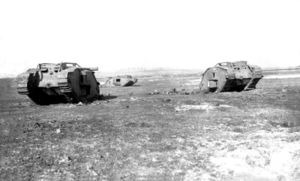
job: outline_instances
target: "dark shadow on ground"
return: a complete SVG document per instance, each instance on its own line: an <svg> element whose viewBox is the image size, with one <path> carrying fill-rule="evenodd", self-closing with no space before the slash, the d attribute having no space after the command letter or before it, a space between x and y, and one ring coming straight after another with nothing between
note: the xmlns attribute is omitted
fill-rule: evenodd
<svg viewBox="0 0 300 181"><path fill-rule="evenodd" d="M129 87L141 87L141 85L139 84L135 84L131 86L126 86Z"/></svg>
<svg viewBox="0 0 300 181"><path fill-rule="evenodd" d="M109 100L117 98L117 96L112 95L108 94L110 95L101 95L99 96L99 100Z"/></svg>

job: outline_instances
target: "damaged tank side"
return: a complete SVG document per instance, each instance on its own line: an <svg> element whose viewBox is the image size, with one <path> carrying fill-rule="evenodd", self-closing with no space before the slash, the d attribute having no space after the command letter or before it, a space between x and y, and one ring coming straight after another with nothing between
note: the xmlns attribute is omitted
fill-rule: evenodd
<svg viewBox="0 0 300 181"><path fill-rule="evenodd" d="M106 87L119 86L125 87L132 86L138 81L138 79L133 77L130 75L125 75L127 76L123 76L109 77L108 79L105 83L105 85Z"/></svg>
<svg viewBox="0 0 300 181"><path fill-rule="evenodd" d="M252 66L248 65L246 61L240 61L236 62L225 62L219 63L213 67L207 69L202 75L200 86L200 90L205 93L210 92L215 92L236 91L245 91L255 89L257 84L259 80L263 77L261 68L257 66Z"/></svg>
<svg viewBox="0 0 300 181"><path fill-rule="evenodd" d="M88 102L93 100L99 97L99 84L96 79L92 70L88 68L81 68L77 63L72 63L62 62L64 63L57 64L47 63L39 64L36 69L31 69L21 74L17 78L17 89L19 94L27 95L31 100L37 104L41 105L54 103L65 102L65 103Z"/></svg>

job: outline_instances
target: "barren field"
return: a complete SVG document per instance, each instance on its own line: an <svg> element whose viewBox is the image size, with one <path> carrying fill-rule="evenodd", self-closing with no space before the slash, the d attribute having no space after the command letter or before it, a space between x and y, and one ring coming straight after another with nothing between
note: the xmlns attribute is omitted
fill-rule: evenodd
<svg viewBox="0 0 300 181"><path fill-rule="evenodd" d="M13 79L0 79L0 180L129 180L229 180L237 180L295 181L300 180L300 77L275 77L262 79L259 83L256 90L244 92L237 92L214 94L199 94L196 90L198 86L200 74L184 75L162 75L138 77L139 81L136 86L124 88L117 87L100 89L105 98L87 105L77 104L60 104L45 106L34 105L29 99L16 93L15 83Z"/></svg>

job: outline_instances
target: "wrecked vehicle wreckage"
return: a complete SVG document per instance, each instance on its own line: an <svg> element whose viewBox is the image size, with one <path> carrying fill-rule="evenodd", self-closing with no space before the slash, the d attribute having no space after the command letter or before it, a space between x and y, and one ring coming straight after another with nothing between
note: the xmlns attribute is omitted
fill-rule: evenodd
<svg viewBox="0 0 300 181"><path fill-rule="evenodd" d="M133 77L130 75L127 75L123 76L119 76L113 77L109 77L106 81L104 85L106 87L110 87L117 86L126 87L133 86L136 82L137 84L138 79Z"/></svg>
<svg viewBox="0 0 300 181"><path fill-rule="evenodd" d="M89 102L98 98L100 92L99 88L99 84L94 75L94 71L98 70L98 68L88 68L80 67L77 63L63 62L58 64L52 63L42 63L38 64L37 68L33 69L29 69L25 72L18 75L17 78L17 91L19 94L26 95L35 103L41 105L45 105L53 103L58 103L62 102L67 103Z"/></svg>
<svg viewBox="0 0 300 181"><path fill-rule="evenodd" d="M263 77L261 68L257 66L248 65L246 61L238 61L234 62L225 62L219 63L214 66L207 69L202 75L200 85L200 91L205 93L212 92L240 91L245 91L255 89L257 84L259 80Z"/></svg>

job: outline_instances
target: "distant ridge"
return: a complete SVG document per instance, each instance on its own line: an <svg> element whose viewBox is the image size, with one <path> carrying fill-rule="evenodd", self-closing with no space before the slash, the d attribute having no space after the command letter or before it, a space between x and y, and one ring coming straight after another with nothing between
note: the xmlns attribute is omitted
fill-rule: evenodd
<svg viewBox="0 0 300 181"><path fill-rule="evenodd" d="M279 68L275 67L269 68L263 68L263 71L273 71L288 70L296 70L300 69L300 66L295 66L297 67L289 67L281 68L283 67Z"/></svg>
<svg viewBox="0 0 300 181"><path fill-rule="evenodd" d="M194 74L203 72L203 70L193 69L178 69L158 67L159 68L133 68L121 69L116 71L108 72L102 72L101 70L97 72L95 72L96 77L103 77L121 75L126 75L141 76L160 75L168 74L172 75L179 74Z"/></svg>
<svg viewBox="0 0 300 181"><path fill-rule="evenodd" d="M13 74L0 73L0 78L13 78L17 76Z"/></svg>

